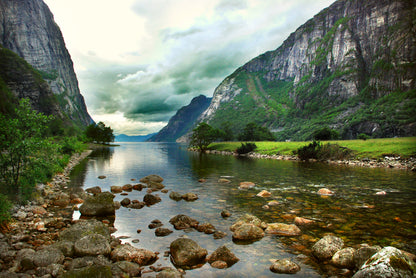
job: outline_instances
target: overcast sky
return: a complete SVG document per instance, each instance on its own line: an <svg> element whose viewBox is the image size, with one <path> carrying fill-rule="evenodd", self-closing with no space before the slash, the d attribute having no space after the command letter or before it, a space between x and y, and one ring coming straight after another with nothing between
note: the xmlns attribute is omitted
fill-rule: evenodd
<svg viewBox="0 0 416 278"><path fill-rule="evenodd" d="M293 32L301 25L320 11L330 5L335 0L134 0L44 0L54 14L55 20L60 27L73 61L81 92L85 98L89 112L96 122L101 121L113 128L116 134L143 135L159 131L181 106L188 105L192 98L201 94L211 97L218 84L236 69L255 57L267 51L276 49Z"/></svg>

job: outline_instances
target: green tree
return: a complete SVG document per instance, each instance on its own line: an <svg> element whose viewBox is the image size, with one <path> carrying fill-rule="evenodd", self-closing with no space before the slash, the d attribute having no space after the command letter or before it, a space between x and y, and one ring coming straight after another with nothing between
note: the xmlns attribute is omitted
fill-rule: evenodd
<svg viewBox="0 0 416 278"><path fill-rule="evenodd" d="M194 130L193 128L193 133L191 137L190 146L198 148L201 152L205 152L209 144L216 140L218 136L218 131L206 123L203 122L198 125Z"/></svg>
<svg viewBox="0 0 416 278"><path fill-rule="evenodd" d="M103 144L113 142L115 137L114 136L113 131L110 127L106 127L104 123L102 122L97 123L99 124L92 124L88 126L85 132L87 137L89 141Z"/></svg>
<svg viewBox="0 0 416 278"><path fill-rule="evenodd" d="M335 130L331 129L328 127L324 127L324 128L317 130L312 134L314 140L320 141L335 140L339 139L339 133Z"/></svg>
<svg viewBox="0 0 416 278"><path fill-rule="evenodd" d="M253 122L252 123L248 123L245 127L243 131L237 138L241 141L275 141L275 137L274 136L270 131L270 130L265 127L260 126Z"/></svg>
<svg viewBox="0 0 416 278"><path fill-rule="evenodd" d="M23 190L23 186L19 183L23 172L30 171L37 162L36 156L42 149L47 148L48 144L44 138L47 124L52 118L32 110L28 99L22 99L15 111L13 117L0 116L0 181L8 187L17 191L19 201L22 201Z"/></svg>
<svg viewBox="0 0 416 278"><path fill-rule="evenodd" d="M220 128L218 131L218 138L219 138L224 141L232 141L234 140L234 136L233 132L231 128L231 123L227 121L222 123Z"/></svg>

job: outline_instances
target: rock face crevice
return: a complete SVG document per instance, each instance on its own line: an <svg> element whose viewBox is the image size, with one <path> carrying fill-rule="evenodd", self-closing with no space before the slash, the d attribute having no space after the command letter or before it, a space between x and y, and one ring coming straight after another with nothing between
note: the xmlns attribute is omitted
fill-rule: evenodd
<svg viewBox="0 0 416 278"><path fill-rule="evenodd" d="M16 53L36 69L47 82L52 91L57 97L63 111L74 121L79 124L84 125L90 124L92 120L87 111L83 96L80 93L78 82L70 55L67 49L61 32L58 26L55 22L52 14L46 4L41 0L2 0L0 3L0 44Z"/></svg>

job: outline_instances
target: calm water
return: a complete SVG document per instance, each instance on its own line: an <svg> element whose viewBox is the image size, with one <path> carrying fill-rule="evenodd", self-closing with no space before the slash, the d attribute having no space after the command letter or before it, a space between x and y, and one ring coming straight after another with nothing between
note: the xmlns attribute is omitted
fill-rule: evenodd
<svg viewBox="0 0 416 278"><path fill-rule="evenodd" d="M326 233L332 233L343 238L348 246L363 243L397 246L414 252L416 241L416 174L400 170L357 168L285 161L241 159L229 156L205 155L187 151L185 146L172 143L121 143L121 146L94 151L91 157L72 171L72 186L94 187L99 186L105 191L109 191L111 186L137 182L130 179L139 179L150 174L163 176L166 189L182 193L193 192L200 196L196 202L172 201L165 193L157 192L163 201L158 204L138 210L121 207L116 213L115 227L119 230L113 235L130 237L124 240L134 246L160 252L156 266L171 266L170 259L163 256L172 241L184 235L195 240L210 253L224 244L241 259L238 263L226 270L213 269L209 264L186 272L186 277L272 277L277 275L268 270L273 259L293 258L303 269L295 275L287 275L287 277L320 277L326 271L307 258L314 242ZM237 218L246 213L250 213L269 223L275 222L292 223L295 215L316 220L318 224L306 230L302 236L292 238L273 236L267 236L255 243L244 245L233 243L229 228ZM210 222L219 230L227 233L226 237L220 240L196 231L176 231L168 220L178 214L187 214L201 223ZM148 226L154 218L161 220L167 228L174 230L169 236L160 238ZM258 186L248 190L238 190L239 182L252 181ZM146 191L128 192L128 198L142 201ZM324 187L334 191L335 195L324 198L315 193ZM263 199L255 195L263 189L272 192L272 197ZM233 214L229 219L223 219L219 214L225 208ZM273 199L280 204L264 210L263 206ZM217 183L222 176L233 181L228 184ZM115 199L120 201L127 196L117 195ZM375 195L380 191L385 191L387 195ZM207 179L203 184L197 181L202 178ZM106 175L106 179L97 179L101 175ZM131 243L135 239L139 239L139 243ZM140 235L135 231L142 229Z"/></svg>

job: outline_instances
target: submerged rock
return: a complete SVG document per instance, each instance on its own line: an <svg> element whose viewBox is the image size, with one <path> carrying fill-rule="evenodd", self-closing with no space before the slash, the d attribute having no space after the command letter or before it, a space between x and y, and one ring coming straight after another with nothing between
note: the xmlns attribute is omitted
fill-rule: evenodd
<svg viewBox="0 0 416 278"><path fill-rule="evenodd" d="M164 179L161 177L157 175L153 174L140 179L139 181L145 183L154 182L159 183L163 182Z"/></svg>
<svg viewBox="0 0 416 278"><path fill-rule="evenodd" d="M251 182L240 182L239 187L241 189L249 189L255 187L255 183Z"/></svg>
<svg viewBox="0 0 416 278"><path fill-rule="evenodd" d="M102 216L115 215L115 208L113 200L115 196L112 193L108 192L103 192L87 198L81 206L79 210L80 210L81 215L88 216Z"/></svg>
<svg viewBox="0 0 416 278"><path fill-rule="evenodd" d="M120 186L111 186L110 191L111 189L111 192L116 194L117 193L122 193L123 191L122 187Z"/></svg>
<svg viewBox="0 0 416 278"><path fill-rule="evenodd" d="M212 254L207 257L207 261L212 265L214 262L218 261L222 261L226 263L226 267L230 267L239 261L239 259L224 245L215 250Z"/></svg>
<svg viewBox="0 0 416 278"><path fill-rule="evenodd" d="M301 230L295 225L294 224L274 223L269 223L265 231L266 233L273 234L281 236L298 236L302 234Z"/></svg>
<svg viewBox="0 0 416 278"><path fill-rule="evenodd" d="M196 229L200 232L202 232L206 234L213 234L216 230L216 228L210 223L202 223L204 224L199 224Z"/></svg>
<svg viewBox="0 0 416 278"><path fill-rule="evenodd" d="M125 244L117 247L111 252L111 259L114 261L128 261L136 263L142 266L149 265L153 263L158 259L157 255L153 252L145 249L139 249L129 245Z"/></svg>
<svg viewBox="0 0 416 278"><path fill-rule="evenodd" d="M313 220L308 219L300 217L295 217L294 222L297 226L306 226L310 225L315 224L315 221Z"/></svg>
<svg viewBox="0 0 416 278"><path fill-rule="evenodd" d="M186 201L194 201L198 199L198 195L194 193L190 193L192 192L188 193L187 193L181 196L183 200L184 199Z"/></svg>
<svg viewBox="0 0 416 278"><path fill-rule="evenodd" d="M154 205L155 204L161 201L161 198L159 196L150 194L146 194L143 199L143 202L148 206Z"/></svg>
<svg viewBox="0 0 416 278"><path fill-rule="evenodd" d="M239 227L244 224L252 224L262 229L263 229L267 228L267 224L264 222L263 222L258 218L257 217L250 214L246 214L242 216L230 227L231 232L232 231L234 231Z"/></svg>
<svg viewBox="0 0 416 278"><path fill-rule="evenodd" d="M242 225L235 229L233 233L233 240L240 241L246 241L257 240L263 238L265 234L264 233L263 229L253 224L242 224Z"/></svg>
<svg viewBox="0 0 416 278"><path fill-rule="evenodd" d="M221 216L224 218L230 217L231 215L231 213L229 211L225 210L224 210L221 212Z"/></svg>
<svg viewBox="0 0 416 278"><path fill-rule="evenodd" d="M173 200L178 201L182 200L182 196L181 194L177 192L171 191L170 195L169 193L169 198Z"/></svg>
<svg viewBox="0 0 416 278"><path fill-rule="evenodd" d="M224 178L220 178L218 181L218 183L230 183L232 182L228 179Z"/></svg>
<svg viewBox="0 0 416 278"><path fill-rule="evenodd" d="M301 269L299 265L295 263L288 259L281 259L283 260L278 260L274 263L272 265L270 268L271 271L276 273L287 274L293 274L297 273Z"/></svg>
<svg viewBox="0 0 416 278"><path fill-rule="evenodd" d="M317 193L320 195L328 196L329 195L333 195L334 193L334 192L326 188L323 188L319 189Z"/></svg>
<svg viewBox="0 0 416 278"><path fill-rule="evenodd" d="M174 229L181 230L191 228L196 228L199 223L198 221L188 216L181 214L170 219L169 222L170 223L176 228Z"/></svg>
<svg viewBox="0 0 416 278"><path fill-rule="evenodd" d="M269 191L263 190L256 195L256 196L265 198L266 197L270 197L272 195Z"/></svg>
<svg viewBox="0 0 416 278"><path fill-rule="evenodd" d="M363 264L371 257L376 253L382 249L380 246L370 246L367 244L363 244L362 246L355 251L353 257L355 268L360 269Z"/></svg>
<svg viewBox="0 0 416 278"><path fill-rule="evenodd" d="M196 242L191 239L185 238L178 238L170 244L170 251L174 264L181 267L185 266L190 267L200 264L205 262L205 258L207 255L207 250L198 245Z"/></svg>
<svg viewBox="0 0 416 278"><path fill-rule="evenodd" d="M325 236L317 242L316 242L312 248L313 255L318 259L321 261L323 261L331 259L334 254L342 248L344 244L343 240L337 237L328 235L326 236Z"/></svg>
<svg viewBox="0 0 416 278"><path fill-rule="evenodd" d="M416 276L416 264L412 261L398 249L393 247L386 247L379 251L375 254L363 264L359 270L352 278L383 277L398 277L396 278L408 277L410 278Z"/></svg>

